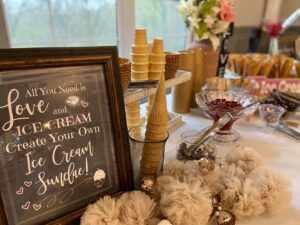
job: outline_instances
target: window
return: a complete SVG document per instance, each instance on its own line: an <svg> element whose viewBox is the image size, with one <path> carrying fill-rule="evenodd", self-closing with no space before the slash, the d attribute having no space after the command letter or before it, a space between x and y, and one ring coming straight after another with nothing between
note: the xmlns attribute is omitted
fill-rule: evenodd
<svg viewBox="0 0 300 225"><path fill-rule="evenodd" d="M149 41L156 37L160 37L165 39L165 50L181 50L185 48L186 32L185 25L178 12L178 7L181 1L169 0L135 0L136 4L136 26L141 27L147 28Z"/></svg>
<svg viewBox="0 0 300 225"><path fill-rule="evenodd" d="M113 45L117 45L116 0L4 0L4 5L11 42L12 47L25 47L48 46L58 46Z"/></svg>
<svg viewBox="0 0 300 225"><path fill-rule="evenodd" d="M147 28L149 41L156 37L161 37L165 39L165 50L179 50L184 49L185 45L186 31L184 23L181 19L178 12L179 1L171 0L3 0L9 37L11 47L35 47L58 46L82 46L105 45L117 45L121 46L120 50L125 56L124 52L129 52L131 42L127 35L131 36L134 26ZM119 26L123 26L121 30Z"/></svg>

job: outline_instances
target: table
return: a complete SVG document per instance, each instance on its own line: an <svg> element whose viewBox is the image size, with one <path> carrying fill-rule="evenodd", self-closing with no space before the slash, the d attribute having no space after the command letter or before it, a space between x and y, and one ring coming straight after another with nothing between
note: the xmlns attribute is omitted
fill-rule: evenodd
<svg viewBox="0 0 300 225"><path fill-rule="evenodd" d="M256 117L254 121L248 122L244 119L237 121L233 128L239 131L242 136L240 143L253 148L264 158L265 164L280 172L291 181L293 188L292 200L291 207L286 211L274 216L264 215L249 221L239 221L237 225L300 225L300 146L300 142L290 138L278 132L271 134L265 134L259 131L259 121ZM200 130L212 124L212 120L202 117L200 110L192 109L191 112L182 116L182 123L178 126L170 131L170 136L166 145L165 162L166 162L176 159L176 146L180 140L180 136L184 131L191 130ZM222 154L222 150L218 150L218 154ZM300 119L300 115L296 115L299 119Z"/></svg>

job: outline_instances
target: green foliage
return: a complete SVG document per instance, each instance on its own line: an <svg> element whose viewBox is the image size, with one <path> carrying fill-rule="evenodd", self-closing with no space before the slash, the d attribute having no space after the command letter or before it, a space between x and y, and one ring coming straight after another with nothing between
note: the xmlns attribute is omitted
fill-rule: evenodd
<svg viewBox="0 0 300 225"><path fill-rule="evenodd" d="M194 31L197 35L200 39L201 38L207 30L207 25L204 23L199 23L199 28L194 30Z"/></svg>
<svg viewBox="0 0 300 225"><path fill-rule="evenodd" d="M189 22L181 19L180 15L178 12L178 7L180 3L175 1L169 0L135 0L136 6L136 27L143 27L147 28L149 42L158 37L164 38L165 42L165 49L170 51L171 50L181 50L185 48L185 41L186 31L185 22Z"/></svg>
<svg viewBox="0 0 300 225"><path fill-rule="evenodd" d="M118 0L6 0L4 4L5 8L11 40L13 47L32 47L55 46L74 46L97 45L118 45L116 4ZM147 27L150 40L156 37L162 37L166 39L166 48L169 50L180 50L184 48L185 27L183 22L180 18L177 8L180 2L169 0L135 0L136 4L136 26Z"/></svg>
<svg viewBox="0 0 300 225"><path fill-rule="evenodd" d="M199 13L200 17L204 18L205 17L208 15L212 14L212 8L216 6L217 4L217 0L206 0L208 1L203 1L203 2L199 11Z"/></svg>

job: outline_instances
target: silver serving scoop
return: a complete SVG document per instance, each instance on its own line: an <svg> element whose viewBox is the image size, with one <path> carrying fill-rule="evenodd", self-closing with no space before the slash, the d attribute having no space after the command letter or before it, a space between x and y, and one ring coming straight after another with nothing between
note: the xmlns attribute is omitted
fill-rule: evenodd
<svg viewBox="0 0 300 225"><path fill-rule="evenodd" d="M299 141L300 141L300 133L289 127L281 123L275 128L279 131Z"/></svg>
<svg viewBox="0 0 300 225"><path fill-rule="evenodd" d="M199 147L195 147L201 145L216 133L223 127L228 123L233 120L233 116L228 112L227 112L216 122L207 130L202 134L201 134L199 138L197 138L195 142L190 147L186 149L186 153L188 154L193 152L193 151Z"/></svg>

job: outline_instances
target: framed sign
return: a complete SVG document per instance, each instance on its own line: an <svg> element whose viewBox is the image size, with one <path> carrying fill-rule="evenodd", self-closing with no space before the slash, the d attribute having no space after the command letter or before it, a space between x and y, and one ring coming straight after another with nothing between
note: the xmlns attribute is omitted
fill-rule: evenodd
<svg viewBox="0 0 300 225"><path fill-rule="evenodd" d="M72 224L79 219L87 205L96 201L99 197L107 194L116 195L132 189L131 166L123 99L119 74L117 51L116 47L95 47L89 48L17 49L0 50L0 188L1 194L0 217L0 224L17 225L52 224Z"/></svg>

